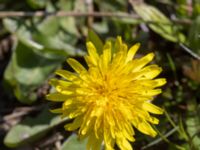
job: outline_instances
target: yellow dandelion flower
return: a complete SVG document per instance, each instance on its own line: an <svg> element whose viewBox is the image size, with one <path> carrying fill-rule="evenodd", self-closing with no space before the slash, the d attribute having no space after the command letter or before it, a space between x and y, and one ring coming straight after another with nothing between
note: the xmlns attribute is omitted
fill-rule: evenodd
<svg viewBox="0 0 200 150"><path fill-rule="evenodd" d="M88 55L84 57L89 68L87 69L74 59L70 58L66 60L76 73L71 72L64 70L58 70L55 72L66 80L52 79L49 83L54 86L57 92L47 95L47 99L58 102L63 102L62 108L51 110L56 113L61 113L62 117L66 117L74 119L72 123L65 125L66 130L72 131L78 129L78 132L80 139L88 137L87 150L99 150L103 142L106 150L114 150L115 143L122 150L132 150L131 142L135 141L134 136L134 129L138 129L139 131L152 137L156 136L156 133L149 123L158 124L159 120L156 118L151 116L150 113L157 114L162 114L163 110L151 103L155 95L160 94L162 90L157 88L165 84L166 82L165 78L154 79L162 70L161 68L154 64L146 66L154 57L154 53L150 53L141 58L134 58L134 56L139 47L139 44L135 44L128 50L127 45L122 42L121 37L118 37L114 45L107 41L104 46L101 54L98 53L93 43L89 41L87 44Z"/></svg>

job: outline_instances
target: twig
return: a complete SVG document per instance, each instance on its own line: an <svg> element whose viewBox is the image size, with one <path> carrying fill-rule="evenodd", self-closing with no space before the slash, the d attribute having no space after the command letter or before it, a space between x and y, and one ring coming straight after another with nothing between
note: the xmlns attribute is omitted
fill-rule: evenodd
<svg viewBox="0 0 200 150"><path fill-rule="evenodd" d="M88 12L93 13L94 11L93 0L85 0L85 1L87 8ZM93 21L94 21L93 16L89 16L87 21L88 23L88 27L92 27Z"/></svg>
<svg viewBox="0 0 200 150"><path fill-rule="evenodd" d="M38 143L35 144L38 146L38 149L42 149L45 148L45 147L55 143L58 141L62 140L64 137L59 133L55 133L57 134L53 134L53 136L47 137L43 140L38 142Z"/></svg>
<svg viewBox="0 0 200 150"><path fill-rule="evenodd" d="M13 36L10 35L6 37L0 41L0 61L5 59L7 55L10 51L11 48L14 41L14 40Z"/></svg>
<svg viewBox="0 0 200 150"><path fill-rule="evenodd" d="M43 108L45 106L43 105L39 105L41 106L26 107L24 107L16 108L14 112L10 114L3 117L3 120L0 120L1 121L7 121L20 117L25 115L33 111L37 111Z"/></svg>
<svg viewBox="0 0 200 150"><path fill-rule="evenodd" d="M51 12L41 11L30 12L20 11L1 11L0 14L0 18L11 17L31 17L35 16L35 17L52 16L56 16L61 17L65 16L82 17L86 17L90 16L97 17L123 17L139 19L141 18L138 15L134 14L121 13L115 12L84 12L66 11Z"/></svg>
<svg viewBox="0 0 200 150"><path fill-rule="evenodd" d="M200 56L199 55L195 53L183 44L181 42L180 45L185 51L198 60L200 60Z"/></svg>
<svg viewBox="0 0 200 150"><path fill-rule="evenodd" d="M98 18L105 17L109 17L126 18L131 18L141 20L143 19L138 15L136 14L132 14L117 12L84 12L66 11L51 12L41 11L30 12L20 11L1 11L0 14L0 18L13 17L36 17L53 16L62 17L66 16L79 17L94 17ZM183 24L191 24L192 22L191 20L185 19L181 20L177 19L172 19L170 20L174 23ZM154 22L148 21L146 22L145 20L145 23L157 23L164 24L168 24L170 23L158 22Z"/></svg>
<svg viewBox="0 0 200 150"><path fill-rule="evenodd" d="M154 145L155 145L162 141L164 139L161 138L159 138L155 140L147 145L142 147L141 149L143 150L153 146ZM167 138L168 137L178 130L178 127L176 127L174 128L164 135L164 138Z"/></svg>

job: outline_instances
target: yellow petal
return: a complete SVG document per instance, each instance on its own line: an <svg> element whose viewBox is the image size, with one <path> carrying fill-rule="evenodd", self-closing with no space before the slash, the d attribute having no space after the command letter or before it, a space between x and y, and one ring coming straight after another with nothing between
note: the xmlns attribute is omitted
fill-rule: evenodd
<svg viewBox="0 0 200 150"><path fill-rule="evenodd" d="M154 137L157 135L156 131L149 125L150 124L145 121L143 121L139 123L137 129L143 133L151 136Z"/></svg>
<svg viewBox="0 0 200 150"><path fill-rule="evenodd" d="M103 121L103 117L101 116L98 117L97 116L94 124L94 131L96 138L99 138L100 136L100 129Z"/></svg>
<svg viewBox="0 0 200 150"><path fill-rule="evenodd" d="M75 92L71 90L76 88L76 86L70 82L65 81L56 79L52 79L48 82L50 82L50 84L54 86L59 93L66 95L70 95L74 93Z"/></svg>
<svg viewBox="0 0 200 150"><path fill-rule="evenodd" d="M159 120L157 118L149 116L148 121L152 123L153 124L158 124L159 122Z"/></svg>
<svg viewBox="0 0 200 150"><path fill-rule="evenodd" d="M159 94L163 91L160 89L155 89L153 90L144 90L140 92L142 95L149 96L154 96Z"/></svg>
<svg viewBox="0 0 200 150"><path fill-rule="evenodd" d="M67 81L55 79L56 78L53 78L49 80L49 83L55 87L57 86L61 86L68 87L70 85L72 85L72 83Z"/></svg>
<svg viewBox="0 0 200 150"><path fill-rule="evenodd" d="M132 142L134 142L136 140L132 137L134 136L130 133L132 132L128 132L125 127L125 125L126 123L123 124L124 127L122 131L121 132L123 133L124 137L125 138Z"/></svg>
<svg viewBox="0 0 200 150"><path fill-rule="evenodd" d="M165 85L167 81L165 80L167 79L161 78L160 79L156 79L154 80L156 83L156 87L159 87L164 85L164 83Z"/></svg>
<svg viewBox="0 0 200 150"><path fill-rule="evenodd" d="M56 109L51 109L50 111L53 113L62 113L63 112L62 108L58 108Z"/></svg>
<svg viewBox="0 0 200 150"><path fill-rule="evenodd" d="M107 122L106 123L104 119L104 125L103 132L105 145L106 149L112 149L113 145L113 141L110 130L109 131L109 126Z"/></svg>
<svg viewBox="0 0 200 150"><path fill-rule="evenodd" d="M140 43L136 43L138 44L133 45L129 50L127 55L126 62L131 61L135 55L135 54L139 48L140 47Z"/></svg>
<svg viewBox="0 0 200 150"><path fill-rule="evenodd" d="M72 131L77 129L81 126L82 120L82 118L84 117L80 116L76 118L75 118L73 122L64 126L65 129L69 131Z"/></svg>
<svg viewBox="0 0 200 150"><path fill-rule="evenodd" d="M69 98L67 96L59 93L53 93L46 95L46 99L49 100L53 101L60 102L67 100Z"/></svg>
<svg viewBox="0 0 200 150"><path fill-rule="evenodd" d="M158 114L163 114L163 109L160 108L156 106L151 103L147 102L143 103L143 108L149 112L151 113Z"/></svg>
<svg viewBox="0 0 200 150"><path fill-rule="evenodd" d="M117 142L117 144L121 150L132 150L132 147L128 141L124 138L118 138L116 142Z"/></svg>
<svg viewBox="0 0 200 150"><path fill-rule="evenodd" d="M81 74L79 73L84 73L88 71L77 61L74 59L70 58L68 59L67 60L68 64L78 73Z"/></svg>
<svg viewBox="0 0 200 150"><path fill-rule="evenodd" d="M101 73L106 74L107 71L111 60L111 48L107 48L109 49L105 49L104 48L103 53L100 57L99 64L99 68L101 72ZM107 47L109 47L108 45Z"/></svg>
<svg viewBox="0 0 200 150"><path fill-rule="evenodd" d="M160 79L153 79L155 80L148 79L144 79L135 81L136 84L140 84L146 87L152 88L159 87L165 84L166 84L166 79L162 78L158 78Z"/></svg>
<svg viewBox="0 0 200 150"><path fill-rule="evenodd" d="M96 66L97 66L98 60L99 60L99 56L95 47L92 42L87 42L86 46L87 44L87 50L89 54L89 58L87 59L90 59L92 64Z"/></svg>
<svg viewBox="0 0 200 150"><path fill-rule="evenodd" d="M69 104L70 106L73 102L73 99L67 99L63 104L62 106L64 110L65 109L68 107L69 107Z"/></svg>
<svg viewBox="0 0 200 150"><path fill-rule="evenodd" d="M136 129L137 129L141 132L145 134L149 135L153 137L155 137L157 134L153 128L149 125L149 123L144 120L141 120L141 118L134 118L134 121L132 122Z"/></svg>
<svg viewBox="0 0 200 150"><path fill-rule="evenodd" d="M103 52L102 58L103 60L102 61L104 70L105 69L109 68L108 67L109 62L110 64L111 58L111 49L105 49Z"/></svg>
<svg viewBox="0 0 200 150"><path fill-rule="evenodd" d="M55 73L60 76L68 80L72 81L78 78L77 75L69 71L64 70L60 69L55 72Z"/></svg>
<svg viewBox="0 0 200 150"><path fill-rule="evenodd" d="M114 47L115 51L116 52L117 52L121 50L122 40L121 36L117 36L117 38L115 44L115 49Z"/></svg>
<svg viewBox="0 0 200 150"><path fill-rule="evenodd" d="M88 138L87 149L88 150L100 150L101 149L102 139L96 139L95 135L93 134L95 133L91 133Z"/></svg>
<svg viewBox="0 0 200 150"><path fill-rule="evenodd" d="M162 70L162 68L161 68L156 65L151 65L146 67L142 70L145 70L147 72L142 76L148 79L152 79L159 75Z"/></svg>
<svg viewBox="0 0 200 150"><path fill-rule="evenodd" d="M154 54L152 53L150 53L145 56L139 59L135 60L134 61L134 66L135 66L132 71L133 72L140 70L142 68L151 61L153 60L154 56Z"/></svg>

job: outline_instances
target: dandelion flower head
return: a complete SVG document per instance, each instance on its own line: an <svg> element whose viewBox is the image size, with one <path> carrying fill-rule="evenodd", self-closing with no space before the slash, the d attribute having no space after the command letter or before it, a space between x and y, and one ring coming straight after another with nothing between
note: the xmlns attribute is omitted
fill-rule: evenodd
<svg viewBox="0 0 200 150"><path fill-rule="evenodd" d="M127 45L121 41L121 37L117 37L116 42L113 44L108 40L103 47L101 52L97 51L95 45L90 41L87 42L87 48L88 54L84 57L89 69L87 69L74 59L71 58L67 59L68 64L73 68L75 72L66 71L61 69L56 71L56 74L64 78L62 79L51 79L50 84L55 87L56 91L57 92L47 95L47 99L57 102L62 102L62 107L53 110L51 112L60 113L64 119L66 117L73 119L73 122L65 125L65 129L71 131L77 130L80 138L81 139L88 137L87 150L99 150L103 142L106 150L114 150L115 143L121 150L133 150L130 142L134 142L135 129L136 129L143 133L154 137L157 133L151 126L151 124L158 124L159 120L150 114L162 114L163 110L151 103L151 102L155 96L161 93L161 89L157 88L167 83L164 78L155 79L155 77L159 75L162 70L159 66L152 64L147 66L147 64L153 60L154 54L150 53L141 58L134 58L136 52L139 48L139 44L135 44L129 50Z"/></svg>

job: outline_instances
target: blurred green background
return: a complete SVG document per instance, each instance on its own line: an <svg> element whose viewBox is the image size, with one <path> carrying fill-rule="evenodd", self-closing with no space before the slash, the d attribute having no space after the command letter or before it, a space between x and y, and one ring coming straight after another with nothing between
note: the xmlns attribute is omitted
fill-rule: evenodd
<svg viewBox="0 0 200 150"><path fill-rule="evenodd" d="M50 113L49 109L53 107L51 103L45 100L45 95L52 89L48 84L48 79L55 76L53 72L59 68L69 69L65 61L69 57L74 57L85 64L82 56L87 53L85 45L86 39L94 40L96 37L93 31L99 35L104 41L108 39L113 40L117 35L121 35L124 41L130 46L139 41L142 46L138 55L141 56L153 51L156 55L154 62L160 65L164 69L160 76L166 78L168 82L163 89L163 93L155 98L155 103L165 109L165 115L159 116L160 124L154 128L159 132L157 137L153 138L143 135L136 131L136 142L132 144L135 150L157 150L162 148L164 150L200 150L200 0L128 0L20 0L16 1L10 0L0 0L0 150L16 149L17 150L86 150L85 146L86 141L77 141L76 134L65 131L63 125L67 122L71 122L68 119L62 120L57 116Z"/></svg>

